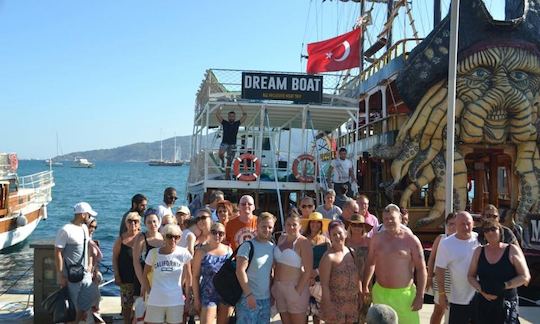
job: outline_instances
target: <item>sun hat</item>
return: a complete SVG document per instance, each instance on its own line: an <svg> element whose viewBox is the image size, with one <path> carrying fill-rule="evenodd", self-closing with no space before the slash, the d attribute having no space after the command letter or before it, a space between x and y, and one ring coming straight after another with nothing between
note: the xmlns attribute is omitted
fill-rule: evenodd
<svg viewBox="0 0 540 324"><path fill-rule="evenodd" d="M358 224L363 224L367 233L368 232L374 227L370 224L366 223L365 218L363 215L359 214L352 214L350 219L349 222L349 223Z"/></svg>
<svg viewBox="0 0 540 324"><path fill-rule="evenodd" d="M309 224L310 221L318 221L322 222L322 232L324 233L328 231L328 225L330 221L330 219L328 219L324 218L322 214L318 212L313 212L309 214L308 218L304 218L300 220L302 228L302 232L305 233Z"/></svg>
<svg viewBox="0 0 540 324"><path fill-rule="evenodd" d="M74 214L78 214L87 213L91 215L92 216L97 216L98 213L93 210L91 206L91 205L86 202L78 202L74 207Z"/></svg>

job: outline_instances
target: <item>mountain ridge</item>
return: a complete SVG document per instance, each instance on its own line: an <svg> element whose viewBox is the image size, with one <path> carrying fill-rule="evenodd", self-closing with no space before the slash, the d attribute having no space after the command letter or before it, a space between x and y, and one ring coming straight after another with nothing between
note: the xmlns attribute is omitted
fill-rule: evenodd
<svg viewBox="0 0 540 324"><path fill-rule="evenodd" d="M56 161L71 161L78 157L87 159L91 161L132 162L146 162L150 160L160 160L160 141L154 142L140 142L121 146L113 148L101 149L74 152L57 156L53 158ZM188 160L190 156L191 139L192 135L176 136L176 155L174 151L174 137L168 138L163 140L163 160L173 160L175 156L179 160Z"/></svg>

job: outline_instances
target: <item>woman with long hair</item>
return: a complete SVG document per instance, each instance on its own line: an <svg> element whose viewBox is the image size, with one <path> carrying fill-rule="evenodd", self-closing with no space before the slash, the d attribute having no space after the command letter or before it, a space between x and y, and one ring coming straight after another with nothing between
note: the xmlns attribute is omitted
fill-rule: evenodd
<svg viewBox="0 0 540 324"><path fill-rule="evenodd" d="M347 232L344 225L340 220L332 221L329 225L329 230L331 245L329 249L322 258L319 269L322 289L322 300L321 304L322 314L322 319L329 323L357 323L359 316L359 309L361 305L361 288L362 286L357 267L355 263L352 249L345 246L345 242L347 237Z"/></svg>
<svg viewBox="0 0 540 324"><path fill-rule="evenodd" d="M146 306L145 323L182 323L182 319L184 304L183 292L189 295L192 281L191 264L192 255L184 248L177 245L181 232L179 226L174 224L168 224L163 229L163 233L165 237L164 243L162 247L154 249L146 256L141 293L144 296L147 292ZM152 271L152 283L149 282L148 275Z"/></svg>
<svg viewBox="0 0 540 324"><path fill-rule="evenodd" d="M133 248L136 236L137 236L140 230L140 215L136 212L131 212L127 214L125 219L126 231L121 234L116 240L113 246L113 255L112 260L114 272L115 284L120 287L121 297L121 306L124 323L128 324L132 322L132 312L134 300L136 295L134 293L136 277L133 262Z"/></svg>
<svg viewBox="0 0 540 324"><path fill-rule="evenodd" d="M218 324L226 324L232 311L232 307L222 302L214 287L213 282L214 276L232 253L231 248L227 245L222 243L225 237L225 226L221 223L214 223L211 227L211 234L208 242L196 250L192 264L193 270L193 286L194 308L200 315L201 324L212 323L216 323L216 317Z"/></svg>
<svg viewBox="0 0 540 324"><path fill-rule="evenodd" d="M308 315L312 316L314 324L320 323L319 315L320 303L322 296L322 292L319 274L319 264L321 259L328 247L330 242L325 234L327 234L329 219L324 218L322 214L318 212L312 212L307 219L301 219L302 229L303 235L311 242L313 251L313 267L310 278L309 290L310 292L310 302Z"/></svg>
<svg viewBox="0 0 540 324"><path fill-rule="evenodd" d="M432 287L434 299L434 308L430 320L430 324L440 324L447 311L447 309L439 304L439 291L434 271L435 265L435 261L439 244L441 240L455 233L456 231L456 213L450 213L446 216L445 223L445 233L438 236L433 243L432 249L428 261L427 266L428 280L427 278L426 290ZM451 291L450 292L451 279L450 274L447 269L445 272L445 291L448 296ZM446 315L446 324L450 315ZM449 296L447 297L447 301Z"/></svg>
<svg viewBox="0 0 540 324"><path fill-rule="evenodd" d="M487 323L491 324L506 323L519 323L517 287L529 284L531 276L523 253L517 245L502 242L502 228L497 219L491 218L484 220L482 228L487 245L477 247L471 261L468 273L468 281L477 292L475 298L475 303L477 319L475 323Z"/></svg>
<svg viewBox="0 0 540 324"><path fill-rule="evenodd" d="M161 247L163 244L163 237L159 231L160 222L155 209L149 209L145 211L144 221L147 232L141 232L135 237L132 249L133 253L133 265L137 279L134 286L134 293L136 296L140 295L141 285L143 278L144 263L149 251L153 248Z"/></svg>
<svg viewBox="0 0 540 324"><path fill-rule="evenodd" d="M99 305L101 297L99 287L99 285L103 279L103 277L100 271L100 264L103 258L102 252L99 246L99 241L94 240L93 236L98 226L96 218L92 216L90 216L87 221L86 224L88 228L89 238L88 249L89 253L88 254L92 259L92 267L93 271L92 278L92 286L95 291L96 300L94 305L92 308L92 313L95 323L105 323L100 314L99 313Z"/></svg>
<svg viewBox="0 0 540 324"><path fill-rule="evenodd" d="M300 233L300 218L297 214L293 214L286 219L285 226L285 232L279 239L278 243L274 248L274 281L271 289L272 295L276 301L276 307L280 315L282 323L286 324L293 323L306 323L306 313L308 309L310 296L308 288L313 261L313 253L310 241Z"/></svg>

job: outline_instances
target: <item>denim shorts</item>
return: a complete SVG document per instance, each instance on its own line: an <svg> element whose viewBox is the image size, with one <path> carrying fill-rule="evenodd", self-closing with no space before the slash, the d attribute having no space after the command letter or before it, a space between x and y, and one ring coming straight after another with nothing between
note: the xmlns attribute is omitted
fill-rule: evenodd
<svg viewBox="0 0 540 324"><path fill-rule="evenodd" d="M251 309L247 304L247 300L243 295L240 300L236 305L236 323L239 324L254 324L252 323L263 324L270 323L271 313L271 307L270 298L266 299L257 299L256 302L257 306L256 309Z"/></svg>

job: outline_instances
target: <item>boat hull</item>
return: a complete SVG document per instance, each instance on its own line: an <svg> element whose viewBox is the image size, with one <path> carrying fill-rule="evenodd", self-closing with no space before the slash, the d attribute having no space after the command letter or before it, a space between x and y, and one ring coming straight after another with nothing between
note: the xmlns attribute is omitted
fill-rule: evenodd
<svg viewBox="0 0 540 324"><path fill-rule="evenodd" d="M46 214L46 206L34 204L27 207L11 216L0 219L0 250L20 243L28 238L33 232ZM20 215L24 216L27 221L24 226L19 219Z"/></svg>

